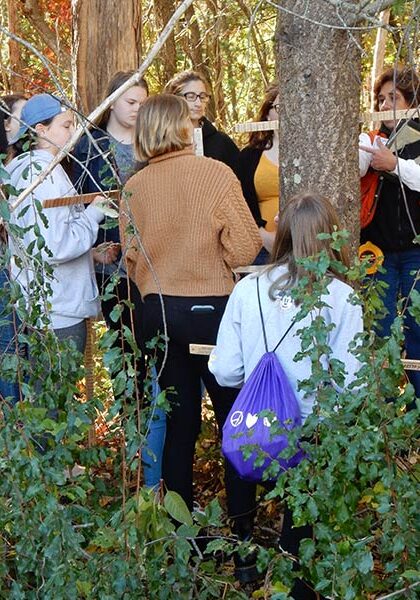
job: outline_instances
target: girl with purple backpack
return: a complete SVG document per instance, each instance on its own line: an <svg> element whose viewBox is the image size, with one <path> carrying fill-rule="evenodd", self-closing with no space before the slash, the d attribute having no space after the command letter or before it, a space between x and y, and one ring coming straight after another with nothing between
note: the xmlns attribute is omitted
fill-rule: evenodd
<svg viewBox="0 0 420 600"><path fill-rule="evenodd" d="M210 357L209 368L221 386L242 387L254 370L267 348L274 349L287 331L286 341L278 346L276 353L296 397L302 422L311 414L316 403L316 398L299 389L299 382L310 378L312 369L311 358L307 356L297 362L293 359L302 350L300 335L296 332L310 326L311 318L310 313L293 326L294 320L300 309L291 292L301 279L310 275L299 262L324 250L331 260L349 265L345 249L338 251L332 248L329 239L318 239L320 233L332 234L339 226L336 213L329 201L315 194L309 193L296 196L281 211L270 264L259 275L250 275L237 284L228 301L220 326L217 338L217 344ZM321 312L326 324L331 326L328 342L332 357L344 362L346 373L345 386L352 381L359 366L358 360L349 350L349 344L363 328L361 307L350 303L353 290L345 282L341 273L331 266L330 279ZM280 541L281 548L297 557L300 540L311 536L310 527L293 528L292 512L286 507ZM316 597L303 581L297 580L291 596L300 600Z"/></svg>

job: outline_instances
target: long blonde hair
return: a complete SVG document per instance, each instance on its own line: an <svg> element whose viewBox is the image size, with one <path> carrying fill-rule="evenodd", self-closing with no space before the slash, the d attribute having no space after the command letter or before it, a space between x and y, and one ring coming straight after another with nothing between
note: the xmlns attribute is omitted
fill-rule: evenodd
<svg viewBox="0 0 420 600"><path fill-rule="evenodd" d="M279 277L272 283L269 292L271 298L275 298L278 291L292 288L304 275L309 277L309 281L314 278L296 261L316 255L323 250L326 250L330 259L334 261L339 261L345 265L349 266L348 251L346 247L342 247L339 251L332 248L330 240L319 239L318 234L323 233L331 234L341 228L336 211L330 202L325 198L315 193L308 192L294 196L281 211L277 231L271 256L271 264L267 271L272 271L276 266L283 265L287 266L287 272ZM333 265L330 269L331 275L343 280L343 276Z"/></svg>

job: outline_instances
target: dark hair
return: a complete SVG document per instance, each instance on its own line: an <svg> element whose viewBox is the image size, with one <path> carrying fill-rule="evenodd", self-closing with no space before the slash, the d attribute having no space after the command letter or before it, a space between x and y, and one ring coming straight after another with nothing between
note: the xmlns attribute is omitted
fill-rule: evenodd
<svg viewBox="0 0 420 600"><path fill-rule="evenodd" d="M385 83L390 82L395 85L396 89L402 94L408 106L414 108L420 105L420 80L415 70L409 67L400 67L398 68L390 68L384 71L376 80L374 86L374 101L375 111L379 111L379 95L382 88Z"/></svg>
<svg viewBox="0 0 420 600"><path fill-rule="evenodd" d="M109 82L106 90L104 98L108 97L113 93L134 75L137 71L131 70L127 71L119 71L115 73ZM105 130L109 120L110 116L111 109L109 106L104 112L99 119L97 123L97 127ZM132 87L138 86L143 88L149 96L149 89L147 81L142 76L138 82L134 83Z"/></svg>
<svg viewBox="0 0 420 600"><path fill-rule="evenodd" d="M0 118L0 154L7 154L8 150L8 142L4 123L7 116L5 116L5 118Z"/></svg>
<svg viewBox="0 0 420 600"><path fill-rule="evenodd" d="M52 122L55 117L53 117L36 123L29 128L15 143L10 145L10 151L13 158L20 155L29 150L33 150L37 143L37 137L34 131L31 130L37 125L41 124L45 126L49 126Z"/></svg>
<svg viewBox="0 0 420 600"><path fill-rule="evenodd" d="M13 94L5 95L0 97L0 108L2 104L3 105L7 106L8 112L9 114L5 113L5 117L6 119L10 117L10 115L13 111L14 105L18 102L22 100L26 101L27 97L23 94L17 93L18 94Z"/></svg>
<svg viewBox="0 0 420 600"><path fill-rule="evenodd" d="M280 212L278 226L271 257L270 271L278 265L286 265L287 273L276 279L270 287L270 297L275 298L278 291L292 288L303 275L311 277L301 266L297 264L297 260L314 256L322 250L326 250L331 260L341 261L344 265L349 266L348 252L346 246L339 251L332 248L330 240L322 240L317 237L320 233L332 234L335 229L340 229L339 220L335 209L328 199L312 192L295 195ZM343 279L343 275L332 268L331 273L339 279Z"/></svg>
<svg viewBox="0 0 420 600"><path fill-rule="evenodd" d="M14 157L16 155L14 146L10 146L7 137L7 133L5 127L7 121L12 118L11 115L16 103L20 101L26 101L27 99L24 94L16 93L18 94L11 94L0 97L0 110L3 115L1 126L0 136L1 140L1 153L7 153L7 157L5 162L10 162ZM6 136L5 144L4 146L3 134Z"/></svg>
<svg viewBox="0 0 420 600"><path fill-rule="evenodd" d="M264 99L257 116L256 121L267 121L267 117L273 103L279 92L279 86L278 82L272 82L266 89ZM271 148L273 143L273 131L259 131L257 132L252 132L249 137L248 145L251 147L262 150Z"/></svg>

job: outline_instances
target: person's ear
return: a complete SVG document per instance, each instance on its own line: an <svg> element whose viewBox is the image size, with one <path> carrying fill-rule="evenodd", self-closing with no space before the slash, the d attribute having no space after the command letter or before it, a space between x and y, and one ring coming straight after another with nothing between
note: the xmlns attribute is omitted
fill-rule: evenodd
<svg viewBox="0 0 420 600"><path fill-rule="evenodd" d="M4 128L6 132L10 132L11 130L11 117L10 117L4 120Z"/></svg>
<svg viewBox="0 0 420 600"><path fill-rule="evenodd" d="M39 123L37 124L36 124L34 128L36 135L40 138L44 138L48 128L45 124Z"/></svg>

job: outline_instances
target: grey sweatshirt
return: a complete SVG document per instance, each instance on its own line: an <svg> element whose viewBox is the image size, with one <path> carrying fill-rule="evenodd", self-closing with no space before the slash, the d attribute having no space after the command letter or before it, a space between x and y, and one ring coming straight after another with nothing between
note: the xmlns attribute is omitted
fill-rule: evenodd
<svg viewBox="0 0 420 600"><path fill-rule="evenodd" d="M82 204L45 209L41 210L46 219L45 225L35 205L35 200L41 201L66 196L74 196L76 192L61 165L57 165L44 181L34 190L12 214L11 223L28 229L21 238L10 235L9 240L12 255L20 260L12 260L12 277L18 281L26 297L31 301L32 294L29 287L34 275L34 269L38 270L44 282L43 309L49 316L52 329L58 329L73 326L85 318L97 316L100 307L91 254L91 248L96 240L99 224L103 220L104 214L92 205L85 209ZM53 157L47 150L35 150L16 157L7 167L10 177L10 182L18 192L26 188L50 163ZM31 243L36 242L41 236L45 239L45 248L41 249L42 263L37 266L27 252ZM48 277L43 265L44 261L53 267L53 277ZM45 289L49 284L53 292L48 296ZM36 235L33 227L36 223L41 234Z"/></svg>
<svg viewBox="0 0 420 600"><path fill-rule="evenodd" d="M261 321L259 313L256 280L256 275L250 275L237 284L230 297L218 332L216 348L212 351L209 361L209 368L220 385L240 388L250 375L265 351ZM348 347L357 332L361 332L363 327L361 306L350 305L349 300L352 290L347 284L333 278L328 287L328 295L322 298L330 307L322 309L322 314L327 324L334 323L335 327L329 335L329 345L332 351L332 357L343 361L347 373L345 385L350 383L359 367L357 359L349 352ZM285 267L278 267L270 273L260 274L260 295L269 352L275 347L299 310L288 295L280 297L275 301L271 300L268 293L271 282L285 272ZM311 360L307 357L298 362L294 362L295 355L301 351L301 341L297 330L310 326L311 316L309 315L291 329L276 352L292 386L296 393L303 422L312 411L315 401L314 396L304 397L304 393L298 390L298 382L309 377L311 373ZM327 360L322 361L327 367Z"/></svg>

